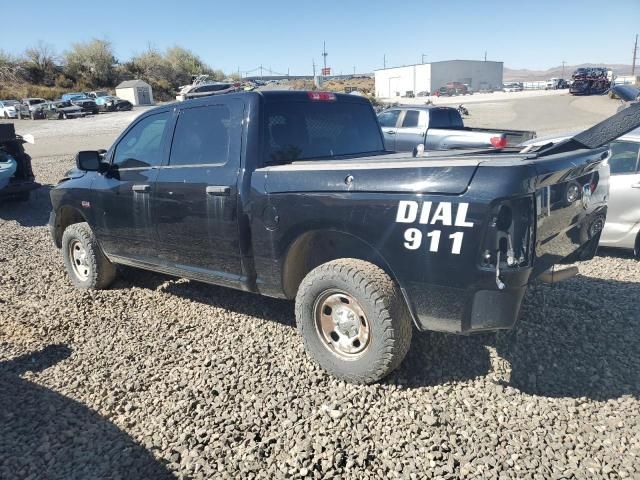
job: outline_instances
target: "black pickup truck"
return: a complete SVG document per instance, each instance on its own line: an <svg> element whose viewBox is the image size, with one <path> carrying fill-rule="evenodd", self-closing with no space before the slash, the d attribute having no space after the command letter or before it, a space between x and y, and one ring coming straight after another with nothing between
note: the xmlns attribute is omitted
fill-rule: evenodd
<svg viewBox="0 0 640 480"><path fill-rule="evenodd" d="M208 97L155 108L138 117L106 152L84 151L76 156L77 165L51 192L50 230L73 283L80 288L106 288L113 281L118 263L275 297L295 299L297 324L309 353L324 369L351 382L374 382L392 371L406 355L414 329L462 333L508 329L514 325L526 287L535 278L553 279L548 270L556 264L588 259L594 256L606 210L609 149L591 135L521 154L517 152L440 153L424 157L386 152L373 108L365 98L321 92L249 92ZM555 280L569 274L556 271Z"/></svg>

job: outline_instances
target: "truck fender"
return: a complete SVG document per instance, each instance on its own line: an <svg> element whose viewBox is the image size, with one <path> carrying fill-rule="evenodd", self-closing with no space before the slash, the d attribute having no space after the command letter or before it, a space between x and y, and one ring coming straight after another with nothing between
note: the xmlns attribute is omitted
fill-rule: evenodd
<svg viewBox="0 0 640 480"><path fill-rule="evenodd" d="M415 312L403 286L388 263L377 249L365 240L351 233L330 229L308 231L298 236L288 247L282 265L282 285L286 298L295 299L299 285L309 272L320 265L330 261L342 258L354 258L372 263L383 269L399 287L402 292L403 298L414 323L418 327Z"/></svg>
<svg viewBox="0 0 640 480"><path fill-rule="evenodd" d="M60 249L62 245L62 238L64 231L69 225L88 221L85 216L78 208L66 205L58 209L55 213L55 217L50 225L51 233L53 237L55 245Z"/></svg>

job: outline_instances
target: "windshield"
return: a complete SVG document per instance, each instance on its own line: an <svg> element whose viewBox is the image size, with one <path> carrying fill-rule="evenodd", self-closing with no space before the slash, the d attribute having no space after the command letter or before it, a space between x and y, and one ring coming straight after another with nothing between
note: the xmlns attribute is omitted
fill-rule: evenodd
<svg viewBox="0 0 640 480"><path fill-rule="evenodd" d="M20 102L13 100L0 100L0 104L1 103L5 106L14 106L18 104Z"/></svg>
<svg viewBox="0 0 640 480"><path fill-rule="evenodd" d="M429 110L429 128L450 129L458 129L464 127L462 119L459 112L452 108L434 108Z"/></svg>
<svg viewBox="0 0 640 480"><path fill-rule="evenodd" d="M291 101L291 102L266 103L263 127L264 134L263 157L264 164L279 164L302 160L318 158L324 159L346 155L381 152L384 148L376 117L369 103L351 103L335 101Z"/></svg>
<svg viewBox="0 0 640 480"><path fill-rule="evenodd" d="M44 103L46 101L43 99L29 99L28 102L29 105L32 105Z"/></svg>
<svg viewBox="0 0 640 480"><path fill-rule="evenodd" d="M99 97L104 97L109 96L108 92L104 91L98 91L93 93L96 95L94 96Z"/></svg>

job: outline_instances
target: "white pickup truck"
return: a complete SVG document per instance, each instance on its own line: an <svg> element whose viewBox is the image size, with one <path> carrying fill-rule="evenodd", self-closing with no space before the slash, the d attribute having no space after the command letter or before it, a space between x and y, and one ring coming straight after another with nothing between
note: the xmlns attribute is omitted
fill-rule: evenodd
<svg viewBox="0 0 640 480"><path fill-rule="evenodd" d="M536 137L535 132L529 131L498 129L486 129L465 127L461 115L455 108L429 105L422 106L404 106L394 107L384 110L378 114L378 120L384 136L385 146L388 151L413 151L416 146L422 144L425 150L475 149L494 148L502 148L519 144Z"/></svg>

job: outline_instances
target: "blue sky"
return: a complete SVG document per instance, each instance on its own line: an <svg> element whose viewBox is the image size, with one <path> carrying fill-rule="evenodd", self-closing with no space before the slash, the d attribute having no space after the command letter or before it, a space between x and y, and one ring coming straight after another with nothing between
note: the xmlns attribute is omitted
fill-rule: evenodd
<svg viewBox="0 0 640 480"><path fill-rule="evenodd" d="M19 2L4 0L1 16L15 21L3 21L0 49L17 54L42 39L61 52L74 42L85 41L93 37L106 38L113 43L118 59L124 60L150 46L161 49L177 44L193 50L212 66L229 72L250 70L260 65L280 73L310 74L313 60L320 65L323 39L327 42L328 64L337 73L368 72L381 67L385 53L388 66L416 63L424 53L426 61L453 59L482 59L486 49L489 60L504 61L506 67L541 69L557 66L564 60L570 65L587 62L630 64L634 35L640 32L640 0L617 0L613 2L586 0L449 0L427 1L327 0L314 2L301 0L237 1L186 0L152 1L147 0L98 2L23 0Z"/></svg>

